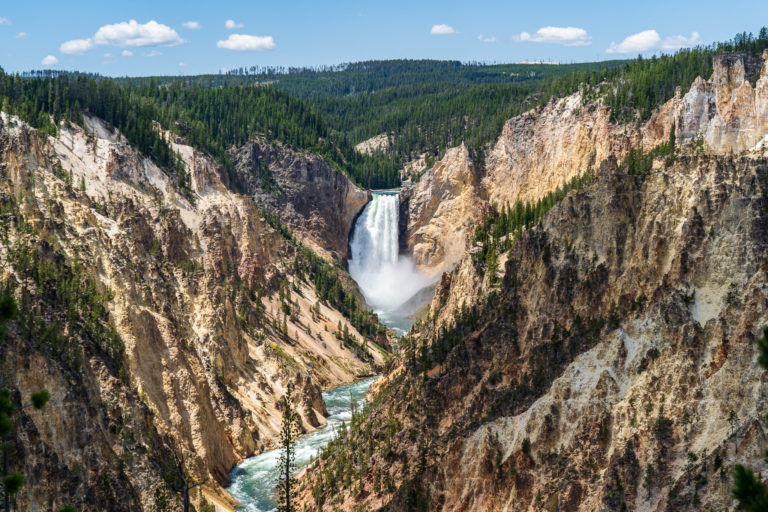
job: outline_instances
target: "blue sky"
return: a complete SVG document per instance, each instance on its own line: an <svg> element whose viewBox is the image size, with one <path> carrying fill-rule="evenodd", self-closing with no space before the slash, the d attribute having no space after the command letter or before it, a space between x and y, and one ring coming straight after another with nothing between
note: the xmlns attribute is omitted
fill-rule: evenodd
<svg viewBox="0 0 768 512"><path fill-rule="evenodd" d="M768 25L768 1L709 1L578 2L570 1L405 1L401 0L313 1L145 1L0 1L0 66L10 72L46 68L80 70L115 76L157 74L198 74L242 66L261 65L303 66L388 58L429 58L495 62L544 61L592 61L671 51L678 47L729 39L739 30L757 32L762 25Z"/></svg>

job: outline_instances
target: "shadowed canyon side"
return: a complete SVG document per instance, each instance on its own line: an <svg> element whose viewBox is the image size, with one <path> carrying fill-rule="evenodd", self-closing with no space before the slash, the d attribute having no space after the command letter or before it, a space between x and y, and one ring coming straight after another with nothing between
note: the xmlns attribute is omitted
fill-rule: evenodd
<svg viewBox="0 0 768 512"><path fill-rule="evenodd" d="M605 143L583 142L585 157L564 157L559 165L506 166L506 179L498 163L501 141L487 159L482 192L500 205L520 199L534 201L553 189L537 187L549 181L554 188L592 168L596 171L526 229L502 234L499 239L475 237L452 271L444 274L426 317L403 341L395 366L379 383L368 412L303 478L302 498L308 507L326 510L611 510L666 511L727 509L733 506L731 468L738 462L765 471L764 374L756 363L758 330L768 321L768 227L768 167L763 144L768 131L761 123L768 69L764 63L754 87L746 80L742 55L717 55L711 79L697 79L690 91L667 102L643 126L606 123L596 131ZM672 140L672 125L678 135L670 156L658 156L640 171L629 162L618 164L631 147L653 148ZM564 132L539 130L502 148L506 155L526 154L532 142L556 149ZM566 97L507 124L510 129L526 117L548 123L546 112L554 108L573 109L575 117L599 114L601 107L579 104ZM478 212L493 229L496 212Z"/></svg>
<svg viewBox="0 0 768 512"><path fill-rule="evenodd" d="M259 206L278 212L279 216L300 239L321 255L340 262L347 260L348 235L352 231L354 222L369 199L369 194L357 187L345 176L331 167L325 160L312 154L300 153L275 141L269 142L258 136L232 152L237 171L236 177L245 193L252 195Z"/></svg>
<svg viewBox="0 0 768 512"><path fill-rule="evenodd" d="M230 191L222 178L222 170L211 158L183 144L183 139L166 134L191 179L191 200L177 187L176 179L139 154L116 132L94 117L86 117L87 130L63 123L58 136L45 138L17 118L3 114L0 123L0 195L2 199L4 278L21 306L21 318L9 324L8 336L0 348L1 359L13 368L13 386L23 396L44 386L55 397L46 413L24 411L17 437L26 449L22 462L28 481L16 499L22 508L40 510L72 503L80 510L150 510L172 448L185 456L191 476L207 480L201 492L226 509L235 505L221 486L229 483L228 471L243 458L274 446L281 421L277 403L289 381L295 385L303 431L324 426L326 410L320 391L375 373L384 363L388 342L372 316L353 309L361 306L350 278L282 235L265 220L253 199ZM343 304L356 320L347 319L322 295L330 285L347 299ZM342 342L334 333L343 323L354 339L368 341L354 346ZM316 187L327 177L315 176ZM335 175L336 185L347 179Z"/></svg>

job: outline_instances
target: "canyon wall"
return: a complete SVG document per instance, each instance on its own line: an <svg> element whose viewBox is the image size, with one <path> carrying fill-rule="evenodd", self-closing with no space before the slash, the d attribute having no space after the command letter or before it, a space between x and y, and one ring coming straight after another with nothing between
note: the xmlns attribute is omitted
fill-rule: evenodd
<svg viewBox="0 0 768 512"><path fill-rule="evenodd" d="M473 165L466 144L447 151L443 159L435 164L421 179L415 186L405 189L402 195L405 202L402 215L406 221L404 241L406 250L411 253L419 269L431 277L439 276L443 272L450 269L463 255L471 228L479 219L482 213L481 205L483 200L479 186L480 179Z"/></svg>
<svg viewBox="0 0 768 512"><path fill-rule="evenodd" d="M347 261L348 239L355 220L369 199L369 194L355 185L344 175L318 156L293 150L275 141L268 141L258 136L232 152L237 179L242 185L243 192L253 196L257 205L278 213L281 218L303 242L322 255L340 262Z"/></svg>
<svg viewBox="0 0 768 512"><path fill-rule="evenodd" d="M3 205L2 278L23 307L2 347L2 360L9 364L12 387L20 404L35 390L46 387L52 394L51 405L42 411L23 410L16 432L18 465L29 479L17 499L24 510L51 510L70 503L80 510L153 510L154 496L172 448L183 456L194 479L208 479L202 492L226 509L234 505L222 488L233 465L250 455L274 446L282 416L277 404L289 382L294 385L304 431L324 425L325 408L320 391L374 373L384 362L384 351L367 339L361 352L352 352L333 334L342 322L358 340L366 340L340 313L318 297L312 277L298 245L286 239L265 221L254 199L230 191L217 163L166 132L191 179L191 195L181 192L174 177L135 152L122 137L94 118L87 118L88 131L62 124L58 137L42 140L35 129L3 113L0 128L0 193ZM337 175L321 186L354 195Z"/></svg>
<svg viewBox="0 0 768 512"><path fill-rule="evenodd" d="M540 227L526 231L503 258L496 286L467 258L441 281L427 319L404 345L400 364L381 383L371 414L347 444L353 461L365 461L365 473L353 465L351 488L320 503L326 509L446 510L538 510L544 505L566 510L678 510L685 508L721 510L730 506L731 467L738 462L765 470L762 456L768 444L763 425L766 374L756 365L755 339L768 318L765 253L768 248L768 161L760 158L688 155L640 180L616 168L601 173L591 186L568 197L548 213ZM309 470L306 485L325 490L332 461Z"/></svg>
<svg viewBox="0 0 768 512"><path fill-rule="evenodd" d="M609 157L622 158L630 148L641 140L640 132L610 123L608 109L596 104L583 104L581 94L575 94L511 119L505 123L501 134L478 169L465 146L451 149L413 186L412 197L419 199L410 202L407 247L414 253L414 261L421 270L433 274L453 268L468 248L466 244L474 227L489 204L513 204L517 200L534 202L575 177L597 167Z"/></svg>
<svg viewBox="0 0 768 512"><path fill-rule="evenodd" d="M768 263L768 160L763 156L765 64L754 87L746 81L740 56L731 54L717 57L710 80L697 79L690 91L667 102L642 126L612 126L598 107L577 112L574 96L543 108L571 108L574 116L590 116L584 131L550 130L553 139L539 147L547 166L530 161L512 177L489 165L482 186L488 198L533 198L588 167L597 168L595 179L582 190L572 191L546 214L539 225L523 231L499 257L495 275L469 251L442 277L427 315L403 342L396 366L379 382L369 411L340 446L306 472L302 498L317 509L496 511L543 510L720 510L733 508L731 470L739 462L764 473L767 442L764 420L767 375L757 364L756 340L768 319ZM647 150L668 139L674 125L678 144L674 159L657 158L649 172L633 176L617 163L630 147L642 144ZM537 153L535 140L547 133L533 131L505 148L498 143L487 163L503 155L510 162ZM333 477L340 459L350 461L343 483ZM527 115L530 123L558 123L536 111ZM505 133L519 132L525 115L506 125Z"/></svg>
<svg viewBox="0 0 768 512"><path fill-rule="evenodd" d="M507 120L500 135L477 170L465 150L455 148L447 152L442 162L438 162L408 194L421 198L409 204L406 248L414 253L414 261L424 272L433 273L454 267L465 250L457 251L456 246L465 242L471 229L480 217L485 202L511 206L516 200L534 202L586 171L596 169L611 158L621 162L631 147L642 147L648 150L669 139L671 126L676 126L676 138L681 144L695 143L699 150L712 154L739 154L768 148L768 87L767 52L758 60L740 53L729 53L715 56L712 75L708 80L698 77L685 95L675 97L662 106L643 124L619 124L611 122L609 112L599 101L586 101L580 92ZM451 204L455 201L468 206L474 201L475 208L437 208L440 203ZM460 216L467 221L456 220Z"/></svg>
<svg viewBox="0 0 768 512"><path fill-rule="evenodd" d="M718 154L738 154L757 151L762 152L768 148L768 72L768 50L755 62L744 53L729 53L717 55L713 63L713 76L708 80L698 77L684 96L673 98L656 113L647 124L643 133L645 146L649 146L666 137L673 122L676 127L676 137L681 141L695 143L700 150ZM749 78L756 80L753 86ZM748 73L750 67L755 69Z"/></svg>

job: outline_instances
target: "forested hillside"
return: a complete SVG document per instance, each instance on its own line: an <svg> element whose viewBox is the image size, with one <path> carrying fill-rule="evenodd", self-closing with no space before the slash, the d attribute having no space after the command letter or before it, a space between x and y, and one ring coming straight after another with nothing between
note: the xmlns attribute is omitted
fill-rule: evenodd
<svg viewBox="0 0 768 512"><path fill-rule="evenodd" d="M539 104L544 79L570 75L574 71L595 72L616 67L624 61L571 64L507 64L491 65L453 61L417 60L391 60L386 61L369 61L322 68L240 68L225 74L188 77L154 77L117 79L121 83L133 86L145 86L150 83L188 89L207 88L228 91L239 86L256 85L281 90L311 105L327 126L333 141L341 146L341 137L351 146L381 133L393 135L393 143L389 151L359 161L345 153L355 169L361 168L364 177L374 173L373 187L393 186L398 184L396 169L413 158L424 153L433 160L448 148L464 142L481 155L484 147L499 135L504 121ZM328 154L323 148L314 148L324 155Z"/></svg>
<svg viewBox="0 0 768 512"><path fill-rule="evenodd" d="M654 109L672 97L678 87L685 94L696 76L710 76L712 56L719 51L747 51L755 54L768 46L768 33L764 28L756 37L742 32L730 41L647 59L559 65L541 64L512 64L490 65L452 61L412 60L371 61L320 68L240 68L218 75L108 79L92 75L51 72L29 73L22 77L0 74L0 100L4 106L45 132L55 130L48 117L79 122L81 108L118 127L143 152L168 169L178 168L175 158L153 129L153 120L187 138L194 145L211 153L227 170L233 169L228 150L259 134L320 155L361 186L374 189L399 185L399 168L412 159L425 153L428 161L441 156L445 149L467 142L477 162L500 133L505 120L548 101L581 90L585 100L601 97L611 111L611 120L646 120ZM388 150L368 155L359 155L352 146L381 133L393 136Z"/></svg>
<svg viewBox="0 0 768 512"><path fill-rule="evenodd" d="M768 45L768 28L763 27L757 36L746 32L737 34L732 40L689 49L684 49L671 55L663 55L644 59L640 56L619 66L594 70L579 70L567 75L545 78L544 98L562 97L583 89L585 98L602 96L611 113L612 120L630 121L636 118L643 121L649 118L653 110L673 97L677 88L685 95L697 75L707 79L712 73L712 59L719 52L742 52L753 57L746 59L747 77L753 83L759 71L759 55ZM602 88L597 87L607 82L610 86Z"/></svg>
<svg viewBox="0 0 768 512"><path fill-rule="evenodd" d="M352 94L374 92L395 87L430 84L447 84L469 86L487 84L505 84L543 79L549 76L563 76L578 70L592 70L619 65L626 61L616 60L591 63L557 64L538 63L500 64L464 63L457 61L395 59L391 60L375 60L329 66L309 67L268 67L254 66L237 68L215 75L133 77L117 78L118 82L133 85L140 85L154 79L158 84L181 83L187 86L220 87L239 85L270 84L302 99L309 99L346 96Z"/></svg>
<svg viewBox="0 0 768 512"><path fill-rule="evenodd" d="M231 173L233 167L227 152L259 133L297 148L318 154L361 186L369 188L393 186L399 183L396 168L386 159L361 155L355 152L342 134L329 129L319 114L299 100L277 89L266 87L235 86L223 89L212 89L200 87L187 88L177 84L161 86L153 80L139 86L121 85L111 79L75 74L62 73L36 78L0 74L0 104L5 112L18 115L46 134L55 134L59 120L64 120L83 126L83 111L104 119L110 125L117 127L140 152L153 158L158 165L175 173L183 190L189 192L189 184L177 157L162 139L155 126L154 121L186 138L195 146L210 153Z"/></svg>

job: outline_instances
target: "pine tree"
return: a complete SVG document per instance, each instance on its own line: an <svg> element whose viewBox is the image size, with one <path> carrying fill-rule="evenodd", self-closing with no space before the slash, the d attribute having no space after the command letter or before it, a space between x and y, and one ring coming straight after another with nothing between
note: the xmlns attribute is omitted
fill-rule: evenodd
<svg viewBox="0 0 768 512"><path fill-rule="evenodd" d="M739 503L739 509L749 512L760 512L768 510L768 487L757 477L751 469L743 465L739 464L734 467L734 486L732 490L732 495ZM762 335L757 339L758 354L758 363L763 369L768 370L768 326L763 326ZM766 460L768 463L768 452L766 452Z"/></svg>
<svg viewBox="0 0 768 512"><path fill-rule="evenodd" d="M750 512L760 512L768 510L768 490L763 482L755 476L752 470L742 465L737 465L734 469L734 487L732 491L733 496L739 501L739 509Z"/></svg>
<svg viewBox="0 0 768 512"><path fill-rule="evenodd" d="M26 482L26 478L24 474L18 471L10 472L11 457L15 451L15 445L9 438L15 427L15 423L13 417L15 413L23 408L32 407L37 410L42 409L50 399L50 393L44 389L30 395L30 404L21 406L14 404L11 390L3 387L0 391L0 438L2 442L2 487L3 505L5 512L10 512L14 496L19 492ZM0 342L4 340L7 332L6 323L16 317L19 311L14 298L9 291L5 291L0 299Z"/></svg>
<svg viewBox="0 0 768 512"><path fill-rule="evenodd" d="M190 498L190 491L204 484L208 480L193 481L189 473L183 452L179 449L171 447L173 459L165 469L164 476L167 486L175 493L181 496L182 500L182 508L184 512L189 512L191 503ZM157 506L159 497L162 502L162 491L156 491L155 497Z"/></svg>
<svg viewBox="0 0 768 512"><path fill-rule="evenodd" d="M280 436L281 453L278 463L279 471L278 496L278 512L294 512L296 508L292 500L295 481L294 474L296 470L295 453L295 442L299 434L299 417L293 402L293 384L289 383L285 394L281 400L280 405L283 411L283 418Z"/></svg>

